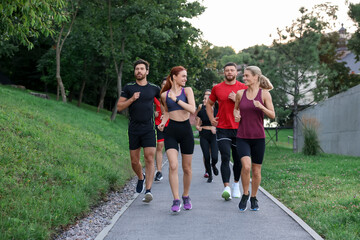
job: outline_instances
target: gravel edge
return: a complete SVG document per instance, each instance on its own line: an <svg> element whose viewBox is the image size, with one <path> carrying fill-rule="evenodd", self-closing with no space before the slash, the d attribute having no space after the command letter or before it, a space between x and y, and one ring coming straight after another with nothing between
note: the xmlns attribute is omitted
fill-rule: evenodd
<svg viewBox="0 0 360 240"><path fill-rule="evenodd" d="M111 224L111 221L114 216L126 203L132 199L135 193L135 189L137 181L137 177L135 176L125 184L125 186L119 191L109 193L106 198L106 201L101 201L98 206L92 209L90 213L85 217L79 220L73 225L63 232L56 235L53 239L56 240L91 240L95 239L100 232L108 225Z"/></svg>

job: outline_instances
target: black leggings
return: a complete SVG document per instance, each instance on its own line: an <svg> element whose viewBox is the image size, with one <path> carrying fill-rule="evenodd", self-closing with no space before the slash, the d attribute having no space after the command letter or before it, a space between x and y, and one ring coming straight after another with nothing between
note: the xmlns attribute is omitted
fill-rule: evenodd
<svg viewBox="0 0 360 240"><path fill-rule="evenodd" d="M228 183L230 182L230 178L231 172L229 164L230 164L230 150L232 155L233 161L233 165L234 179L236 182L239 181L241 172L242 165L237 151L236 144L236 134L237 130L235 129L223 129L217 128L217 140L218 146L221 156L221 172L223 183Z"/></svg>
<svg viewBox="0 0 360 240"><path fill-rule="evenodd" d="M211 130L203 129L203 130L199 132L200 136L200 144L205 161L205 165L206 171L209 175L210 176L212 176L211 165L215 166L218 161L218 148L216 138L216 134L211 133ZM210 156L211 158L211 164L210 161ZM211 154L210 152L211 149Z"/></svg>

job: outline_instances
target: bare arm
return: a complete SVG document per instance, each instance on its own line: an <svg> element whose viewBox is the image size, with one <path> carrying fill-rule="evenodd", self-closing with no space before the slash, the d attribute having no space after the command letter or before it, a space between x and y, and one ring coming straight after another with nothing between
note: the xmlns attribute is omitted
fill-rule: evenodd
<svg viewBox="0 0 360 240"><path fill-rule="evenodd" d="M179 100L177 104L183 108L185 110L193 114L194 114L196 110L194 96L192 88L188 87L185 88L185 92L188 102L188 103L185 102L181 100ZM176 101L176 96L170 91L168 95L173 101Z"/></svg>
<svg viewBox="0 0 360 240"><path fill-rule="evenodd" d="M241 118L239 106L242 96L244 91L243 90L239 90L236 94L235 99L235 103L233 113L235 120L235 122L240 122Z"/></svg>
<svg viewBox="0 0 360 240"><path fill-rule="evenodd" d="M202 108L202 104L201 103L198 107L198 108L195 113L196 119L195 117L196 123L196 128L199 132L200 131L202 130L201 125L201 120L197 115L197 114L200 110Z"/></svg>
<svg viewBox="0 0 360 240"><path fill-rule="evenodd" d="M264 105L263 105L258 101L253 100L255 107L256 107L262 110L266 116L267 116L271 119L274 119L275 117L275 113L273 104L271 95L269 91L267 91L263 90L262 94Z"/></svg>
<svg viewBox="0 0 360 240"><path fill-rule="evenodd" d="M166 103L166 92L164 92L161 96L161 98L164 103L163 107L163 111L162 122L158 125L158 129L161 131L163 131L166 123L167 123L167 122L169 118L169 114L168 109Z"/></svg>
<svg viewBox="0 0 360 240"><path fill-rule="evenodd" d="M135 92L132 97L128 99L124 97L120 97L120 98L117 104L117 111L121 111L127 108L135 101L140 97L140 92Z"/></svg>
<svg viewBox="0 0 360 240"><path fill-rule="evenodd" d="M218 117L214 117L214 111L213 107L215 103L211 100L209 98L206 104L206 111L210 121L212 125L216 127L218 124L218 120L217 122Z"/></svg>

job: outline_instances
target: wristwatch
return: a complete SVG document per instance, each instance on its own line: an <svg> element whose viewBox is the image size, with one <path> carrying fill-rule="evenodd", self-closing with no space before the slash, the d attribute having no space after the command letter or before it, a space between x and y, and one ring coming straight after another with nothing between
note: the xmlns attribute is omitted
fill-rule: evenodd
<svg viewBox="0 0 360 240"><path fill-rule="evenodd" d="M175 102L178 103L179 101L179 99L177 97Z"/></svg>

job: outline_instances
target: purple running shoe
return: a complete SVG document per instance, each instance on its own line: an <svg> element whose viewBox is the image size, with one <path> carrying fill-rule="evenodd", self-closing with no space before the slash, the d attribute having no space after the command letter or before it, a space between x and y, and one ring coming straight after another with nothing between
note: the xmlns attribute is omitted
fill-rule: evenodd
<svg viewBox="0 0 360 240"><path fill-rule="evenodd" d="M184 205L184 209L187 210L193 209L192 208L192 206L190 197L188 196L184 197L186 196L182 196L183 201Z"/></svg>
<svg viewBox="0 0 360 240"><path fill-rule="evenodd" d="M180 200L179 199L175 199L174 201L173 199L173 204L171 208L171 211L174 212L180 212L181 204Z"/></svg>

